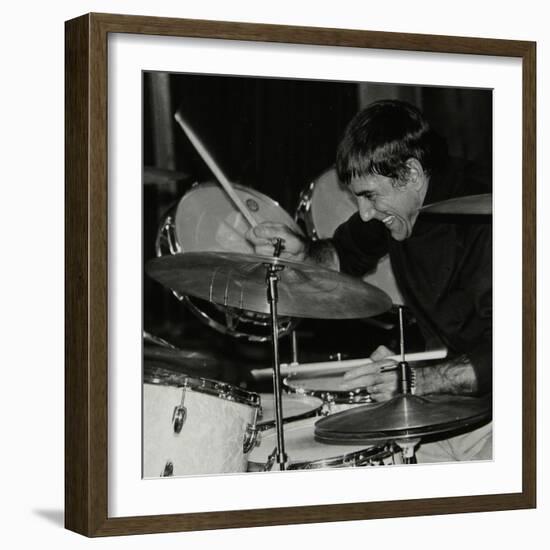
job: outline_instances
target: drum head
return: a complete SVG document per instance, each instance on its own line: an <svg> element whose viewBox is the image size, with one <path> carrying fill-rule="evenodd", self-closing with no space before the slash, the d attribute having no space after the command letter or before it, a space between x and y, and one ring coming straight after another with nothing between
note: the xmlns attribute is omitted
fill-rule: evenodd
<svg viewBox="0 0 550 550"><path fill-rule="evenodd" d="M326 239L332 237L337 227L344 222L357 211L357 205L350 191L339 181L334 168L322 174L314 184L311 195L310 216L318 239Z"/></svg>
<svg viewBox="0 0 550 550"><path fill-rule="evenodd" d="M314 432L315 417L286 424L284 428L285 450L289 458L290 464L296 466L300 464L304 468L308 468L308 464L320 461L337 463L342 459L347 455L364 450L370 446L362 445L329 445L315 441ZM259 464L265 464L273 450L277 445L277 434L275 428L263 432L260 446L251 451L248 462ZM341 465L345 465L343 459Z"/></svg>
<svg viewBox="0 0 550 550"><path fill-rule="evenodd" d="M282 394L282 400L283 418L285 422L293 421L317 415L322 410L323 402L319 399L312 396L292 394ZM274 424L275 420L275 405L274 394L268 393L262 393L260 396L262 413L258 423L259 427Z"/></svg>
<svg viewBox="0 0 550 550"><path fill-rule="evenodd" d="M250 228L248 223L236 208L231 200L218 184L211 183L204 183L195 186L181 199L176 211L175 220L175 229L178 242L183 252L200 251L226 251L253 254L254 250L251 244L246 240L245 235ZM294 220L273 200L257 191L238 185L234 185L236 192L254 217L258 222L269 221L284 223L296 231L301 232Z"/></svg>

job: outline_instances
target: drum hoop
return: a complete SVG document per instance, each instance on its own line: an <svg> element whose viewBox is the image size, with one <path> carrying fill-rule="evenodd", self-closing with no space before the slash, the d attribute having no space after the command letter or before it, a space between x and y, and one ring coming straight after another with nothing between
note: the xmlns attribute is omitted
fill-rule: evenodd
<svg viewBox="0 0 550 550"><path fill-rule="evenodd" d="M145 371L143 381L145 383L162 386L188 389L195 392L213 396L218 398L227 400L257 408L260 408L260 394L248 391L228 383L200 377L193 377L186 374L156 368L152 371Z"/></svg>
<svg viewBox="0 0 550 550"><path fill-rule="evenodd" d="M312 461L290 462L288 470L307 469L318 469L330 467L335 468L356 467L368 463L373 460L382 459L390 457L394 454L389 445L382 446L374 446L337 456Z"/></svg>

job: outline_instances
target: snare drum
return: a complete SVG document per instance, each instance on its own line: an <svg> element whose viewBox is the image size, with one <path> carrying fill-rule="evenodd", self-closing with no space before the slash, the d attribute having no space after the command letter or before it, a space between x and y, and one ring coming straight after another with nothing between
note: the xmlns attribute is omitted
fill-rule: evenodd
<svg viewBox="0 0 550 550"><path fill-rule="evenodd" d="M282 394L283 423L291 422L307 418L318 416L323 413L323 402L322 400L312 396L296 394ZM258 430L263 431L275 427L275 403L274 394L266 393L260 394L261 400L261 406L258 424Z"/></svg>
<svg viewBox="0 0 550 550"><path fill-rule="evenodd" d="M260 396L225 383L201 378L192 378L184 374L162 368L146 367L144 375L143 396L143 478L149 478L205 474L243 472L247 470L248 454L256 442L257 430L256 424L260 403Z"/></svg>
<svg viewBox="0 0 550 550"><path fill-rule="evenodd" d="M165 216L157 233L156 246L157 256L195 251L235 252L253 254L254 249L244 236L251 227L219 185L214 183L201 183L193 186ZM271 339L270 317L267 315L219 306L203 300L174 292L177 298L183 301L199 319L220 332L252 341L262 342ZM234 185L235 191L258 222L271 221L283 223L298 232L302 233L295 221L276 202L259 192L240 185ZM296 322L288 318L280 317L279 322L279 334L284 335L294 327Z"/></svg>
<svg viewBox="0 0 550 550"><path fill-rule="evenodd" d="M343 373L335 373L323 375L317 375L313 376L307 373L301 374L298 366L297 371L287 376L282 382L289 392L293 392L299 395L316 397L324 403L326 413L332 414L348 408L351 406L364 404L373 402L365 388L359 388L350 390L341 388L343 377Z"/></svg>
<svg viewBox="0 0 550 550"><path fill-rule="evenodd" d="M295 218L300 223L304 226L309 236L314 240L331 238L337 228L357 211L357 205L351 193L338 179L336 170L332 168L323 173L317 180L313 181L301 195ZM403 298L398 288L391 266L389 256L385 256L380 259L376 269L363 277L364 281L385 291L391 297L393 304L404 304Z"/></svg>
<svg viewBox="0 0 550 550"><path fill-rule="evenodd" d="M355 467L394 464L396 455L391 445L379 446L327 445L314 440L314 424L317 419L311 418L287 424L284 427L285 451L289 459L288 470ZM277 434L275 429L271 429L262 433L260 446L255 448L249 455L248 471L255 472L271 470L275 462L275 451L277 444Z"/></svg>

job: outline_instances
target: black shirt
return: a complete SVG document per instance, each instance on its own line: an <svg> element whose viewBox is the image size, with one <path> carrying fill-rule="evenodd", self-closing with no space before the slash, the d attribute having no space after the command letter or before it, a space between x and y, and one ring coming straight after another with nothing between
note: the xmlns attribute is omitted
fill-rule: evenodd
<svg viewBox="0 0 550 550"><path fill-rule="evenodd" d="M403 241L394 240L383 223L377 220L363 222L357 213L336 230L333 241L339 257L341 271L359 276L373 270L382 256L389 254L396 281L407 306L411 308L427 341L437 338L446 345L451 354L466 354L475 369L480 395L492 391L492 226L491 217L424 215L420 213L409 238ZM490 192L490 178L480 172L473 172L472 167L456 159L450 159L445 168L434 172L430 178L424 205L454 197Z"/></svg>

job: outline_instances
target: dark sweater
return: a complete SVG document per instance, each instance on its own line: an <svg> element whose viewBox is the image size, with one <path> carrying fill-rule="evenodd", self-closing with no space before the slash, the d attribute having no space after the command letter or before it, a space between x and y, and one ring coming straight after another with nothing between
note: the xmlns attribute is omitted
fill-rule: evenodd
<svg viewBox="0 0 550 550"><path fill-rule="evenodd" d="M480 394L490 393L492 387L492 217L419 215L409 238L401 242L392 239L386 227L378 220L364 222L355 214L336 230L333 241L339 256L341 272L359 276L374 269L379 259L389 253L393 272L406 304L410 307L427 341L440 340L452 354L466 354L475 369ZM436 171L430 179L424 205L454 197L490 192L490 177L474 171L464 163L451 158L444 169Z"/></svg>

